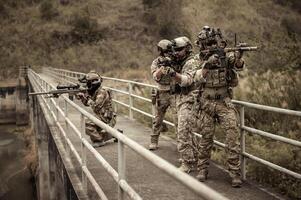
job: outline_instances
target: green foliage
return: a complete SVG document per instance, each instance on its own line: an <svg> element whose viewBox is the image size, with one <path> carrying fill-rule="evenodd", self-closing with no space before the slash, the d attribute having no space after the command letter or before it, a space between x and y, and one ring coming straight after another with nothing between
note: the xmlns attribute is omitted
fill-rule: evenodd
<svg viewBox="0 0 301 200"><path fill-rule="evenodd" d="M100 40L102 37L103 39L103 35L99 29L96 19L94 19L86 15L82 15L74 14L71 23L72 27L71 34L75 42L83 43L86 42L90 43L93 42Z"/></svg>
<svg viewBox="0 0 301 200"><path fill-rule="evenodd" d="M58 15L58 11L57 10L54 6L51 0L44 0L41 4L39 9L40 11L41 17L42 19L49 20Z"/></svg>
<svg viewBox="0 0 301 200"><path fill-rule="evenodd" d="M242 84L238 88L235 93L236 98L261 104L295 110L301 110L301 92L299 88L301 87L301 71L294 71L290 70L281 72L276 72L269 70L267 72L259 75L257 73L242 80ZM259 157L296 172L300 172L301 170L301 149L290 145L278 142L258 136L249 133L246 139L247 151ZM300 118L272 112L263 111L252 109L246 109L246 125L252 127L285 137L297 140L300 140L301 136L300 130L301 128ZM254 162L250 162L248 166L248 176L258 181L278 188L283 193L294 199L301 198L300 186L301 188L301 182L290 176L283 174Z"/></svg>
<svg viewBox="0 0 301 200"><path fill-rule="evenodd" d="M288 6L292 8L294 10L298 11L300 14L301 10L301 1L299 0L273 0L274 2L283 6Z"/></svg>
<svg viewBox="0 0 301 200"><path fill-rule="evenodd" d="M149 26L151 33L156 36L161 38L165 38L172 39L180 35L190 36L190 33L183 27L183 23L181 20L183 0L160 0L156 1L152 0L143 0L144 10L144 20Z"/></svg>
<svg viewBox="0 0 301 200"><path fill-rule="evenodd" d="M8 16L7 8L6 8L5 4L3 4L0 0L0 18L7 18Z"/></svg>

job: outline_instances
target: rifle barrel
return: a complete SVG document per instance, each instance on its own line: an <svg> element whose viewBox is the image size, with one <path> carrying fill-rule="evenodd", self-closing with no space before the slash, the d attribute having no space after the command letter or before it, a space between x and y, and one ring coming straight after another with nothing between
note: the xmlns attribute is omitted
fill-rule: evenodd
<svg viewBox="0 0 301 200"><path fill-rule="evenodd" d="M250 47L240 47L226 48L225 49L226 52L237 51L255 51L259 48L256 46L252 46Z"/></svg>
<svg viewBox="0 0 301 200"><path fill-rule="evenodd" d="M80 89L72 90L64 89L61 89L57 90L53 90L45 92L39 92L29 93L30 96L39 95L58 94L71 93L75 93L84 92L88 90L86 89Z"/></svg>

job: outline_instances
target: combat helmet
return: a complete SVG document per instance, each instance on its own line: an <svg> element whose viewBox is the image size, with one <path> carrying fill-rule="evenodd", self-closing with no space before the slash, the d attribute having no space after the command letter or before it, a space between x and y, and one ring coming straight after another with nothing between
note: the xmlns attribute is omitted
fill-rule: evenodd
<svg viewBox="0 0 301 200"><path fill-rule="evenodd" d="M164 40L160 40L157 45L158 51L161 53L165 53L171 51L172 42L166 39L162 39Z"/></svg>
<svg viewBox="0 0 301 200"><path fill-rule="evenodd" d="M176 61L181 61L188 57L191 54L192 50L192 44L190 40L190 39L185 36L180 37L176 38L173 41L173 46L174 56Z"/></svg>
<svg viewBox="0 0 301 200"><path fill-rule="evenodd" d="M185 36L180 37L176 38L173 41L173 47L175 51L179 51L183 49L183 48L187 48L186 49L187 52L191 52L192 48L192 44L189 38Z"/></svg>
<svg viewBox="0 0 301 200"><path fill-rule="evenodd" d="M212 45L214 44L218 44L218 42L223 43L223 46L226 46L226 41L224 40L220 29L218 27L215 31L215 29L208 26L204 26L198 35L197 38L196 44L202 49L206 49L207 47Z"/></svg>
<svg viewBox="0 0 301 200"><path fill-rule="evenodd" d="M93 70L91 71L85 76L88 89L93 89L97 88L101 85L102 81L102 79L100 75Z"/></svg>

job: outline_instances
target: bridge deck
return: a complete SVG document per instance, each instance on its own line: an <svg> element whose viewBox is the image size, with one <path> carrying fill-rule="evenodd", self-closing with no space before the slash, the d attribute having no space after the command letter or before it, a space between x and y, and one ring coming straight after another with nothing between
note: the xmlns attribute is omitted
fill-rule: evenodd
<svg viewBox="0 0 301 200"><path fill-rule="evenodd" d="M163 174L160 170L155 167L146 160L138 155L126 146L126 172L127 180L132 187L141 195L143 199L158 199L189 200L200 199L190 191L167 175ZM281 197L265 192L252 184L245 182L242 188L236 189L232 188L230 184L230 179L227 173L219 167L212 163L210 167L210 172L208 181L204 183L227 197L235 200L262 199L267 200L278 199ZM123 116L118 116L116 128L123 129L125 135L126 135L140 144L146 147L148 146L150 138L151 128L144 126L136 121ZM114 181L92 155L88 154L87 161L87 166L94 176L97 177L97 181L109 199L117 199L117 185ZM165 137L160 139L160 149L154 152L155 153L177 167L179 164L175 141L169 139ZM117 143L110 142L105 146L96 149L113 167L117 172ZM78 152L80 152L80 142L75 133L69 132L69 137L77 148ZM71 109L69 112L70 119L77 125L79 125L79 114ZM40 75L48 82L54 85L58 83L53 79L43 74ZM97 199L92 189L90 189L89 196L93 199ZM75 166L77 161L73 158ZM78 174L80 177L80 169L78 169ZM194 176L197 174L193 173L190 175Z"/></svg>

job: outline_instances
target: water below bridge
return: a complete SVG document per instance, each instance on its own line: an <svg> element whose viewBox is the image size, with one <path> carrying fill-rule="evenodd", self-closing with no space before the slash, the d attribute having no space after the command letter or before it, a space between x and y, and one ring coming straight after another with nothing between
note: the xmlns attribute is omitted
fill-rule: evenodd
<svg viewBox="0 0 301 200"><path fill-rule="evenodd" d="M25 141L23 135L25 129L18 127L15 125L0 125L0 188L0 200L15 200L19 199L26 200L34 200L34 190L33 185L32 178L31 174L26 165L26 146Z"/></svg>

